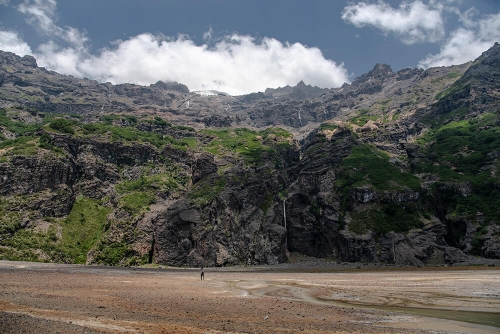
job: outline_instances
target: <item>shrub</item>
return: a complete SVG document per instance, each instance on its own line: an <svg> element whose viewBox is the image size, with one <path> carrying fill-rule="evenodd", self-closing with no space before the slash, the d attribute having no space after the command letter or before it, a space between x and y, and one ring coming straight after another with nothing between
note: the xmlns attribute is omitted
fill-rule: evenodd
<svg viewBox="0 0 500 334"><path fill-rule="evenodd" d="M129 193L120 198L119 202L121 207L132 215L138 214L149 209L149 205L155 203L156 197L152 193L143 191L135 191L130 193Z"/></svg>
<svg viewBox="0 0 500 334"><path fill-rule="evenodd" d="M98 251L93 259L96 263L114 266L119 265L122 260L132 254L132 252L129 248L127 244L123 243L111 242L113 243L100 243Z"/></svg>
<svg viewBox="0 0 500 334"><path fill-rule="evenodd" d="M74 130L72 126L74 122L61 118L59 118L54 120L49 124L50 129L51 128L59 132L70 134L74 134Z"/></svg>

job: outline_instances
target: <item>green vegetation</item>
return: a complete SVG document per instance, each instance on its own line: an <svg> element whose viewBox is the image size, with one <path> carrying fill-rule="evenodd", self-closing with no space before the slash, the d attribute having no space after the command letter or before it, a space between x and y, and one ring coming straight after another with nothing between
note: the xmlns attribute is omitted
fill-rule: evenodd
<svg viewBox="0 0 500 334"><path fill-rule="evenodd" d="M195 204L199 206L203 206L211 202L217 195L221 193L224 188L226 184L226 179L222 177L205 180L200 180L195 186L193 190L188 196L192 201Z"/></svg>
<svg viewBox="0 0 500 334"><path fill-rule="evenodd" d="M456 121L465 119L469 110L468 108L462 107L454 110L450 112L445 114L435 115L428 115L421 118L421 122L435 129L440 127L447 123L451 120Z"/></svg>
<svg viewBox="0 0 500 334"><path fill-rule="evenodd" d="M181 126L172 126L173 131L174 130L187 131L193 132L196 130L193 128L188 126L184 126L180 125Z"/></svg>
<svg viewBox="0 0 500 334"><path fill-rule="evenodd" d="M175 179L171 175L167 174L160 174L162 175L142 176L138 180L129 181L125 181L117 185L116 189L118 193L124 193L134 191L144 191L152 189L156 189L169 190L178 188L178 185Z"/></svg>
<svg viewBox="0 0 500 334"><path fill-rule="evenodd" d="M462 74L454 72L450 72L445 76L439 77L435 79L434 78L431 82L434 84L438 83L446 79L458 79L462 77Z"/></svg>
<svg viewBox="0 0 500 334"><path fill-rule="evenodd" d="M361 116L357 116L353 118L352 118L348 121L351 122L351 123L361 127L365 125L369 120L376 121L380 118L377 116L367 115L363 115Z"/></svg>
<svg viewBox="0 0 500 334"><path fill-rule="evenodd" d="M7 207L14 204L8 202L16 199L4 199L1 204L2 218L0 222L0 236L3 240L2 245L9 248L0 247L0 258L11 260L44 261L53 261L71 263L85 263L88 251L103 234L107 216L112 210L103 206L96 200L83 197L78 197L69 215L63 220L47 219L47 229L37 230L21 228L22 216L17 212L7 210Z"/></svg>
<svg viewBox="0 0 500 334"><path fill-rule="evenodd" d="M454 72L449 72L451 73L448 73L446 77L451 79L458 78L462 77L462 74Z"/></svg>
<svg viewBox="0 0 500 334"><path fill-rule="evenodd" d="M122 260L133 256L133 252L127 244L119 242L103 242L98 245L98 250L95 256L94 261L99 264L111 265L114 266L119 265ZM145 263L126 263L129 265L133 265L144 264Z"/></svg>
<svg viewBox="0 0 500 334"><path fill-rule="evenodd" d="M356 212L352 214L352 220L349 226L350 230L357 234L363 234L370 230L374 232L378 236L385 234L391 231L399 233L403 233L413 228L423 228L423 223L420 219L420 215L415 204L413 203L405 203L403 204L386 204L382 205L378 208L367 210L369 211Z"/></svg>
<svg viewBox="0 0 500 334"><path fill-rule="evenodd" d="M0 198L0 240L7 236L15 234L21 227L22 217L21 212L17 211L13 211L9 210L10 207L18 205L18 204L10 198L3 197L5 198Z"/></svg>
<svg viewBox="0 0 500 334"><path fill-rule="evenodd" d="M490 113L470 121L466 120L456 122L452 122L428 132L419 140L419 144L427 154L428 158L428 162L424 163L419 166L419 171L432 173L440 175L442 179L452 181L465 181L478 182L486 177L491 173L481 170L488 161L488 154L496 150L500 147L500 128L494 126L498 116L494 114Z"/></svg>
<svg viewBox="0 0 500 334"><path fill-rule="evenodd" d="M73 126L76 122L72 121L62 118L58 118L49 123L49 127L57 131L62 133L73 134L75 133Z"/></svg>
<svg viewBox="0 0 500 334"><path fill-rule="evenodd" d="M136 124L138 119L137 118L136 116L132 115L125 115L124 118L126 121L132 124Z"/></svg>
<svg viewBox="0 0 500 334"><path fill-rule="evenodd" d="M389 156L385 153L367 144L352 147L351 155L344 160L340 170L337 185L340 189L355 187L366 185L371 185L376 190L400 189L404 187L416 190L420 188L420 183L418 178L409 173L400 171L401 170L389 162Z"/></svg>
<svg viewBox="0 0 500 334"><path fill-rule="evenodd" d="M486 221L495 220L500 221L500 193L495 186L500 180L498 174L499 164L493 165L493 158L488 157L491 153L500 150L500 129L497 124L499 113L485 113L479 117L469 120L464 120L436 126L433 130L428 132L420 139L419 143L428 158L417 166L416 172L435 174L443 181L465 183L472 187L472 195L465 197L456 195L454 205L456 214L474 217L478 211L484 214Z"/></svg>
<svg viewBox="0 0 500 334"><path fill-rule="evenodd" d="M470 83L466 82L465 78L461 78L456 81L447 89L441 92L436 95L436 100L439 100L446 97L446 98L451 96L458 92L459 92L470 87Z"/></svg>
<svg viewBox="0 0 500 334"><path fill-rule="evenodd" d="M23 154L24 151L28 155L33 155L33 144L32 142L34 138L33 136L22 136L11 140L5 140L1 142L0 143L0 149L10 147L14 147L14 149L9 151L8 153L9 155L16 154Z"/></svg>
<svg viewBox="0 0 500 334"><path fill-rule="evenodd" d="M92 135L97 134L110 136L112 140L120 140L126 142L141 142L148 143L158 148L170 145L178 149L185 150L189 148L195 148L198 144L197 138L191 137L184 138L179 140L169 136L158 133L138 130L133 127L139 122L137 117L132 115L107 115L101 116L101 123L82 124L78 118L69 119L65 115L49 114L44 118L44 122L48 124L48 129L61 133L75 135ZM6 110L0 110L0 125L17 135L16 139L0 141L0 149L8 147L22 145L34 139L34 132L41 128L42 124L28 124L11 120ZM47 137L40 140L40 147L56 151L55 148L50 145ZM156 116L155 119L148 121L158 125L167 126L171 124ZM194 128L179 126L172 129L193 132ZM124 121L132 126L119 126L113 125L115 121ZM37 146L32 145L34 149Z"/></svg>
<svg viewBox="0 0 500 334"><path fill-rule="evenodd" d="M119 120L120 118L120 116L116 115L104 115L100 117L100 120L106 125L112 125L115 120Z"/></svg>
<svg viewBox="0 0 500 334"><path fill-rule="evenodd" d="M62 224L62 237L60 243L61 248L72 263L85 263L87 254L92 247L100 238L104 232L104 228L106 223L106 218L112 209L103 206L96 200L79 196L76 200L71 211Z"/></svg>
<svg viewBox="0 0 500 334"><path fill-rule="evenodd" d="M180 149L185 150L189 147L195 147L197 144L197 139L190 137L179 140L172 137L153 132L141 131L134 128L114 126L103 124L96 123L92 124L88 124L80 125L85 135L95 134L110 135L113 140L122 140L128 142L144 142L149 143L158 148L162 148L167 144Z"/></svg>
<svg viewBox="0 0 500 334"><path fill-rule="evenodd" d="M386 99L388 100L383 100L375 102L380 106L380 110L383 116L385 114L389 105L392 101L392 99ZM384 121L385 123L386 119L384 116Z"/></svg>
<svg viewBox="0 0 500 334"><path fill-rule="evenodd" d="M142 175L138 179L134 180L123 181L115 186L115 188L118 194L122 195L119 201L121 207L132 215L136 215L148 210L149 205L156 201L156 194L160 192L167 192L179 189L185 187L189 179L188 177L180 173L180 169L174 165L156 166L156 167L162 169L159 173L157 169L153 174L151 166L143 167Z"/></svg>
<svg viewBox="0 0 500 334"><path fill-rule="evenodd" d="M415 190L420 189L420 182L418 178L401 170L389 162L389 155L367 144L352 147L351 155L344 160L340 168L336 185L343 198L342 211L344 215L351 204L351 190L356 187L369 185L376 192L394 189L399 190L407 188ZM355 233L363 234L368 230L372 230L378 235L391 231L406 232L412 228L421 226L420 217L414 204L406 203L404 204L383 204L378 208L360 212L354 212L349 227Z"/></svg>
<svg viewBox="0 0 500 334"><path fill-rule="evenodd" d="M2 245L7 247L0 247L0 259L16 261L47 261L54 258L48 258L40 255L45 254L43 253L52 255L58 253L57 243L56 229L52 227L45 231L34 232L33 230L20 229L12 236L2 242Z"/></svg>
<svg viewBox="0 0 500 334"><path fill-rule="evenodd" d="M24 122L18 121L14 121L8 116L8 112L4 109L0 109L0 126L4 127L9 131L14 133L19 136L27 136L25 135L31 136L37 130L42 126L39 124L28 124Z"/></svg>
<svg viewBox="0 0 500 334"><path fill-rule="evenodd" d="M149 206L156 201L156 196L150 192L142 191L135 191L122 196L119 200L119 204L121 207L132 215L136 215L149 210Z"/></svg>
<svg viewBox="0 0 500 334"><path fill-rule="evenodd" d="M9 116L7 110L2 109L0 112L0 126L5 128L10 132L12 132L17 137L13 139L7 139L2 135L0 135L0 149L11 147L15 148L9 152L10 155L15 154L20 154L33 155L36 150L35 149L36 145L32 142L35 137L34 132L42 126L39 124L28 124L23 122L17 121L13 121Z"/></svg>
<svg viewBox="0 0 500 334"><path fill-rule="evenodd" d="M379 118L376 116L358 116L360 117L356 117L350 120L350 122L361 127L365 125L369 120L375 121Z"/></svg>
<svg viewBox="0 0 500 334"><path fill-rule="evenodd" d="M236 129L212 130L205 130L205 133L215 137L205 148L205 150L215 155L221 155L231 151L243 157L246 163L251 164L257 164L261 162L265 156L271 156L276 154L279 149L288 148L289 144L288 138L293 136L285 130L278 128L271 128L258 132L243 128Z"/></svg>
<svg viewBox="0 0 500 334"><path fill-rule="evenodd" d="M320 125L320 129L323 131L327 130L331 130L332 131L337 129L338 127L337 125L330 123L323 123Z"/></svg>
<svg viewBox="0 0 500 334"><path fill-rule="evenodd" d="M157 116L155 116L154 119L155 122L153 122L157 125L164 126L170 126L171 124L161 118Z"/></svg>

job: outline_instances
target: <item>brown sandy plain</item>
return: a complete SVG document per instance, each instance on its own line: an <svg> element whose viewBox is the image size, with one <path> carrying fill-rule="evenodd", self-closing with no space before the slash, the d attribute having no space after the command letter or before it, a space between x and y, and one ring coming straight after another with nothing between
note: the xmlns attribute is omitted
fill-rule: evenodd
<svg viewBox="0 0 500 334"><path fill-rule="evenodd" d="M149 268L121 268L0 261L0 333L247 333L500 333L500 271L498 267L434 268L309 269L282 267L205 268L205 280L201 282L199 269Z"/></svg>

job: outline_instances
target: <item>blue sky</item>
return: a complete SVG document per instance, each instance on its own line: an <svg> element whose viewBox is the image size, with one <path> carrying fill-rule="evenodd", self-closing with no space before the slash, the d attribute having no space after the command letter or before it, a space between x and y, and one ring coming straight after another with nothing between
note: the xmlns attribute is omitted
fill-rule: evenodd
<svg viewBox="0 0 500 334"><path fill-rule="evenodd" d="M0 0L0 49L21 55L28 54L35 56L39 65L66 74L115 83L127 82L147 85L159 80L183 82L192 90L215 89L235 95L264 90L268 87L294 85L300 80L322 87L337 87L370 70L377 63L387 63L395 70L407 67L430 67L464 63L474 59L500 39L500 0L368 0L362 1L232 0Z"/></svg>

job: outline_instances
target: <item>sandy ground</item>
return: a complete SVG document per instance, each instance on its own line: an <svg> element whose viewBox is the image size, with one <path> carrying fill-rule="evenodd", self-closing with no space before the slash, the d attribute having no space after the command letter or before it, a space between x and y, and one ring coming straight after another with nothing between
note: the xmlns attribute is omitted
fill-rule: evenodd
<svg viewBox="0 0 500 334"><path fill-rule="evenodd" d="M126 332L151 333L500 333L500 271L498 267L443 268L333 270L310 272L306 270L255 268L205 269L205 281L200 280L199 269L173 269L115 268L0 261L0 333L107 333Z"/></svg>

